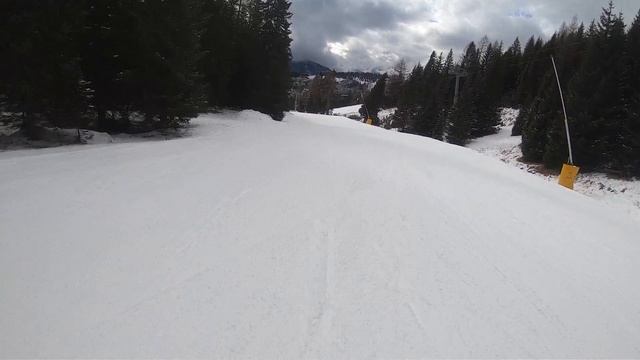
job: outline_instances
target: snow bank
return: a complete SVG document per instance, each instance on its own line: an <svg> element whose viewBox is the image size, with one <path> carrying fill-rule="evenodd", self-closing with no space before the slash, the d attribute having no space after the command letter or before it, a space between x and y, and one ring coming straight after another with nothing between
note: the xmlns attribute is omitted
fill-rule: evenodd
<svg viewBox="0 0 640 360"><path fill-rule="evenodd" d="M338 117L291 113L280 123L252 112L206 115L194 120L193 136L166 140L0 153L0 358L30 357L207 358L298 358L554 357L640 357L640 319L640 259L639 222L620 211L475 152L424 138L391 132Z"/></svg>
<svg viewBox="0 0 640 360"><path fill-rule="evenodd" d="M348 117L361 117L361 115L359 111L362 106L361 104L356 104L358 105L355 105L344 107L334 109L330 112L334 115Z"/></svg>
<svg viewBox="0 0 640 360"><path fill-rule="evenodd" d="M616 179L600 173L581 173L576 181L575 190L603 202L608 206L613 206L640 220L640 180L632 180ZM468 147L489 156L499 159L508 164L530 173L535 174L552 183L558 183L558 176L540 173L536 166L519 162L523 155L521 150L522 136L511 136L512 130L519 111L515 109L504 108L502 112L502 125L498 133L496 134L473 140Z"/></svg>

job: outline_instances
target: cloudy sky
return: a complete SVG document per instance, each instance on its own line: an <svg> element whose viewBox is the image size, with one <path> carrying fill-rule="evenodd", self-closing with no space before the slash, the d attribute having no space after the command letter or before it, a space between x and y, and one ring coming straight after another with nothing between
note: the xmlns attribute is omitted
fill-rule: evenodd
<svg viewBox="0 0 640 360"><path fill-rule="evenodd" d="M293 24L293 55L295 60L312 60L340 70L367 70L378 67L387 69L400 58L405 58L411 64L424 61L432 50L443 51L453 48L458 54L470 40L478 40L485 34L492 40L504 41L509 46L518 35L523 42L532 35L548 37L565 21L569 23L574 16L587 23L598 16L608 0L292 0ZM633 19L640 8L640 0L615 0L617 11L623 11L627 24Z"/></svg>

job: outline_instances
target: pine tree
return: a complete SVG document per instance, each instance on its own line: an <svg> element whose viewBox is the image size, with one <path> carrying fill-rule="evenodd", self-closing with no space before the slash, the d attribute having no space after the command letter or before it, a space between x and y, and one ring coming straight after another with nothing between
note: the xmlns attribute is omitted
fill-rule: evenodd
<svg viewBox="0 0 640 360"><path fill-rule="evenodd" d="M477 122L478 113L476 107L477 98L479 87L478 81L480 73L480 53L476 47L475 43L471 42L467 47L461 62L461 68L468 74L462 83L458 102L451 111L447 129L447 141L453 144L461 145L465 145L472 136L474 126Z"/></svg>
<svg viewBox="0 0 640 360"><path fill-rule="evenodd" d="M3 77L0 87L0 93L4 93L6 105L12 112L22 113L22 125L28 136L37 138L39 123L44 120L56 126L79 126L86 107L87 95L84 90L84 81L80 65L78 42L74 36L81 28L84 15L83 9L78 2L62 2L50 0L41 2L12 0L2 2L0 12L5 15L0 26L1 51L0 72Z"/></svg>
<svg viewBox="0 0 640 360"><path fill-rule="evenodd" d="M128 69L127 65L133 56L135 47L132 43L133 21L132 17L128 14L126 4L122 1L97 0L87 10L87 24L82 35L83 52L82 69L89 82L93 93L92 102L93 109L96 113L97 121L96 127L102 130L125 130L128 125L127 119L123 119L118 113L126 108L126 100L128 92L124 89L123 76Z"/></svg>
<svg viewBox="0 0 640 360"><path fill-rule="evenodd" d="M290 86L290 67L291 55L290 46L291 42L290 19L292 15L289 10L291 3L286 0L264 0L263 21L260 27L260 39L262 59L266 62L263 82L257 84L261 89L261 99L258 109L270 115L276 120L282 120L285 110L288 110L288 93Z"/></svg>
<svg viewBox="0 0 640 360"><path fill-rule="evenodd" d="M397 107L401 94L403 84L407 75L407 67L406 62L403 58L394 65L394 73L389 77L388 82L386 87L385 102L385 107L390 108Z"/></svg>
<svg viewBox="0 0 640 360"><path fill-rule="evenodd" d="M336 73L332 71L328 73L316 76L311 83L308 106L307 111L314 113L328 114L329 111L333 106L332 102L334 97L336 86Z"/></svg>
<svg viewBox="0 0 640 360"><path fill-rule="evenodd" d="M477 92L472 96L475 101L476 115L471 131L471 136L476 137L485 136L495 133L500 121L498 108L504 92L504 67L502 61L502 44L497 43L488 45L482 55L480 73L475 77L474 90Z"/></svg>
<svg viewBox="0 0 640 360"><path fill-rule="evenodd" d="M364 101L364 105L359 111L362 116L366 118L368 116L371 118L376 126L380 124L380 120L378 117L378 113L383 109L385 98L385 91L388 78L388 75L385 73L376 83L369 94L365 97Z"/></svg>
<svg viewBox="0 0 640 360"><path fill-rule="evenodd" d="M411 120L410 125L412 132L423 136L434 137L434 129L436 126L436 120L440 112L438 102L440 94L438 94L438 86L440 77L441 59L435 51L433 51L423 71L420 97L418 98L419 108L415 115Z"/></svg>
<svg viewBox="0 0 640 360"><path fill-rule="evenodd" d="M398 102L398 108L394 115L392 126L400 129L403 131L410 131L410 124L412 124L413 119L417 118L419 114L419 101L423 98L422 83L424 69L420 63L413 68L407 79L403 84Z"/></svg>
<svg viewBox="0 0 640 360"><path fill-rule="evenodd" d="M574 134L576 144L575 148L576 157L587 168L599 168L607 170L619 170L621 166L621 136L623 128L621 121L624 117L623 90L622 86L623 82L620 70L625 48L625 27L622 17L614 14L614 8L611 2L608 7L604 9L595 29L590 32L588 48L580 69L569 85L568 107L575 113L576 128Z"/></svg>
<svg viewBox="0 0 640 360"><path fill-rule="evenodd" d="M212 0L205 1L201 11L202 21L202 34L200 42L201 55L198 60L198 69L203 75L207 101L210 106L225 106L231 103L230 95L231 79L237 69L238 47L239 38L242 29L237 18L237 9L233 7L231 3L226 0Z"/></svg>
<svg viewBox="0 0 640 360"><path fill-rule="evenodd" d="M505 105L514 106L517 101L516 96L518 85L518 78L521 71L522 61L523 55L519 38L516 38L514 42L504 54L503 56L504 70L504 97L503 101Z"/></svg>
<svg viewBox="0 0 640 360"><path fill-rule="evenodd" d="M186 0L165 1L161 0L146 0L135 8L135 13L138 20L138 44L139 51L134 69L128 78L134 86L136 106L144 113L147 122L157 122L153 127L177 126L196 114L197 107L193 100L196 99L195 84L195 49L196 45Z"/></svg>
<svg viewBox="0 0 640 360"><path fill-rule="evenodd" d="M640 80L640 41L640 11L639 11L629 29L626 38L624 67L623 74L624 88L623 86L625 113L626 113L622 131L621 154L624 174L631 175L640 176Z"/></svg>

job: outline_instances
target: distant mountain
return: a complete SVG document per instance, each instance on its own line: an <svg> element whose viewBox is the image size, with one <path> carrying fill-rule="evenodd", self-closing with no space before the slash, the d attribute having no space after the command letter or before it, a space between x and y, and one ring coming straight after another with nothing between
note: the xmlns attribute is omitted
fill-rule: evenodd
<svg viewBox="0 0 640 360"><path fill-rule="evenodd" d="M354 70L354 72L358 72L367 73L377 74L381 75L385 73L389 74L393 73L393 69L392 68L388 68L381 66L377 66L367 69L360 69Z"/></svg>
<svg viewBox="0 0 640 360"><path fill-rule="evenodd" d="M291 61L291 72L294 73L301 74L316 75L331 71L332 70L322 65L312 61Z"/></svg>

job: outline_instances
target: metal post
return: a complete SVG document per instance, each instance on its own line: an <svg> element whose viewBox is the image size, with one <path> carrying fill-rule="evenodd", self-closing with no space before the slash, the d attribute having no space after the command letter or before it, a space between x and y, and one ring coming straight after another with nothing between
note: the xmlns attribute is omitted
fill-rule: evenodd
<svg viewBox="0 0 640 360"><path fill-rule="evenodd" d="M455 90L453 104L454 108L456 106L459 100L460 88L460 79L468 76L468 74L464 69L457 67L456 66L453 73L451 74L455 76Z"/></svg>
<svg viewBox="0 0 640 360"><path fill-rule="evenodd" d="M564 115L566 132L568 144L569 156L569 161L570 165L574 165L573 158L571 141L567 115L566 108L564 100L563 93L555 61L555 60L552 54L551 58L555 73L560 94Z"/></svg>
<svg viewBox="0 0 640 360"><path fill-rule="evenodd" d="M365 98L362 91L361 90L361 95L363 106L364 107L367 114L367 122L370 118L370 114L366 105Z"/></svg>
<svg viewBox="0 0 640 360"><path fill-rule="evenodd" d="M453 103L454 106L457 105L458 100L459 96L459 90L460 80L461 76L458 74L456 74L455 91Z"/></svg>

